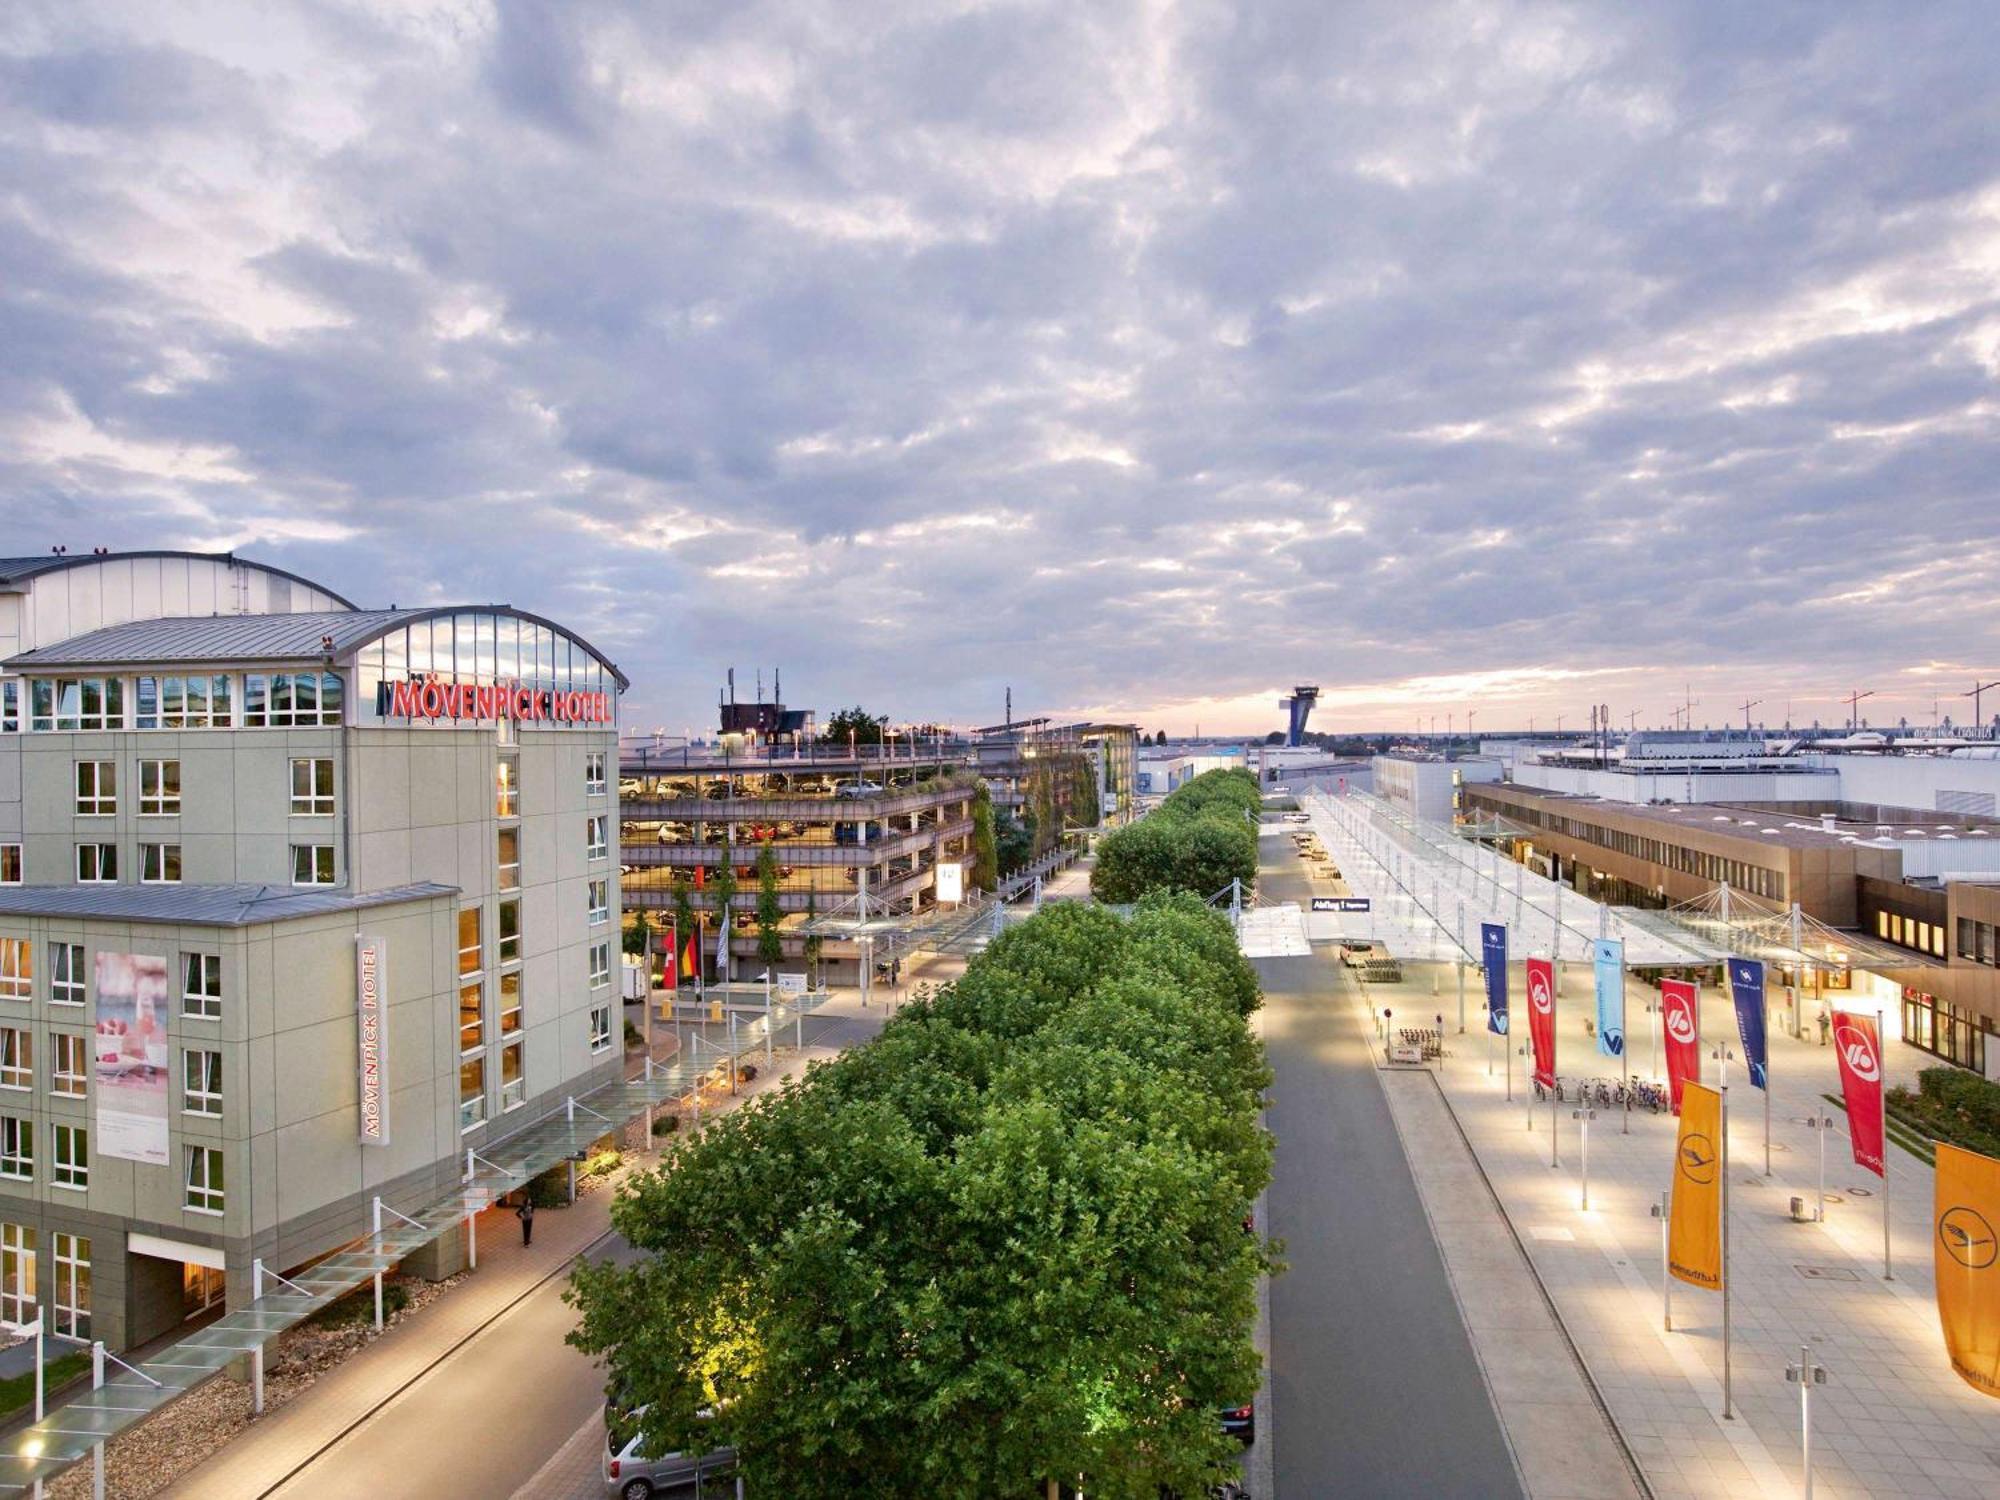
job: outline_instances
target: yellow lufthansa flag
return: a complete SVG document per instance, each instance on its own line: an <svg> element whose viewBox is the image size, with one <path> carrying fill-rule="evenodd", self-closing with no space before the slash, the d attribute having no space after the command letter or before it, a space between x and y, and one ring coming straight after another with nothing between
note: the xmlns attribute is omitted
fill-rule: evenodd
<svg viewBox="0 0 2000 1500"><path fill-rule="evenodd" d="M1711 1291L1723 1287L1722 1232L1722 1151L1723 1129L1720 1091L1689 1081L1684 1085L1671 1193L1669 1265L1674 1278Z"/></svg>
<svg viewBox="0 0 2000 1500"><path fill-rule="evenodd" d="M1988 1396L2000 1397L2000 1259L2000 1160L1939 1142L1936 1148L1934 1215L1934 1252L1938 1307L1946 1347L1953 1369L1968 1383Z"/></svg>

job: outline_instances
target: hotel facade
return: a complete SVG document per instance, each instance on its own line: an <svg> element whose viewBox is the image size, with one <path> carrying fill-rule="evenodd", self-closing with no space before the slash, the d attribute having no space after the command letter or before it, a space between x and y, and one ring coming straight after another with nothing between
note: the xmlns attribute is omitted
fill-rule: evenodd
<svg viewBox="0 0 2000 1500"><path fill-rule="evenodd" d="M618 668L570 630L509 605L362 609L319 584L231 555L151 552L0 560L0 1320L19 1325L46 1311L55 1331L121 1348L164 1334L223 1300L246 1301L252 1260L284 1272L364 1234L376 1199L409 1213L454 1188L466 1157L618 1074L616 787Z"/></svg>

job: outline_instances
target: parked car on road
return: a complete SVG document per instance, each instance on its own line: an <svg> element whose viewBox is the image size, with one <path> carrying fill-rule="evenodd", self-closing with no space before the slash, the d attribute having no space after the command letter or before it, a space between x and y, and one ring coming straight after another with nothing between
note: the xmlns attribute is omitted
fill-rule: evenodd
<svg viewBox="0 0 2000 1500"><path fill-rule="evenodd" d="M605 1494L618 1500L649 1500L656 1494L667 1494L702 1479L720 1477L734 1466L736 1456L734 1448L719 1448L703 1454L669 1453L656 1459L644 1455L637 1427L644 1408L626 1414L607 1409L605 1450L602 1468Z"/></svg>

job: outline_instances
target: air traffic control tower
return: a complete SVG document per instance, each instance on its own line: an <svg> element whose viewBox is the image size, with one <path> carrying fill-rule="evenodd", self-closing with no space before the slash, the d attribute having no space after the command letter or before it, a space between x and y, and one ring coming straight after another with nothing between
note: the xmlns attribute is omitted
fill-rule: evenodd
<svg viewBox="0 0 2000 1500"><path fill-rule="evenodd" d="M1295 747L1301 745L1307 719L1317 700L1320 690L1317 686L1295 686L1291 697L1279 700L1279 708L1289 711L1289 717L1286 746Z"/></svg>

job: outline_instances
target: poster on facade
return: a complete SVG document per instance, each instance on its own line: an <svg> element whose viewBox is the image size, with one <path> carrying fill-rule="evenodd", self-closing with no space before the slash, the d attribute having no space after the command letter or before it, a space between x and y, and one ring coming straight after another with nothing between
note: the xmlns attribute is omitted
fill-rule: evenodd
<svg viewBox="0 0 2000 1500"><path fill-rule="evenodd" d="M93 1065L95 1150L98 1155L157 1165L169 1164L169 1110L168 973L166 960L160 956L98 952L95 957L96 1016Z"/></svg>
<svg viewBox="0 0 2000 1500"><path fill-rule="evenodd" d="M963 865L959 862L941 862L936 867L936 900L941 905L959 905L963 900Z"/></svg>

